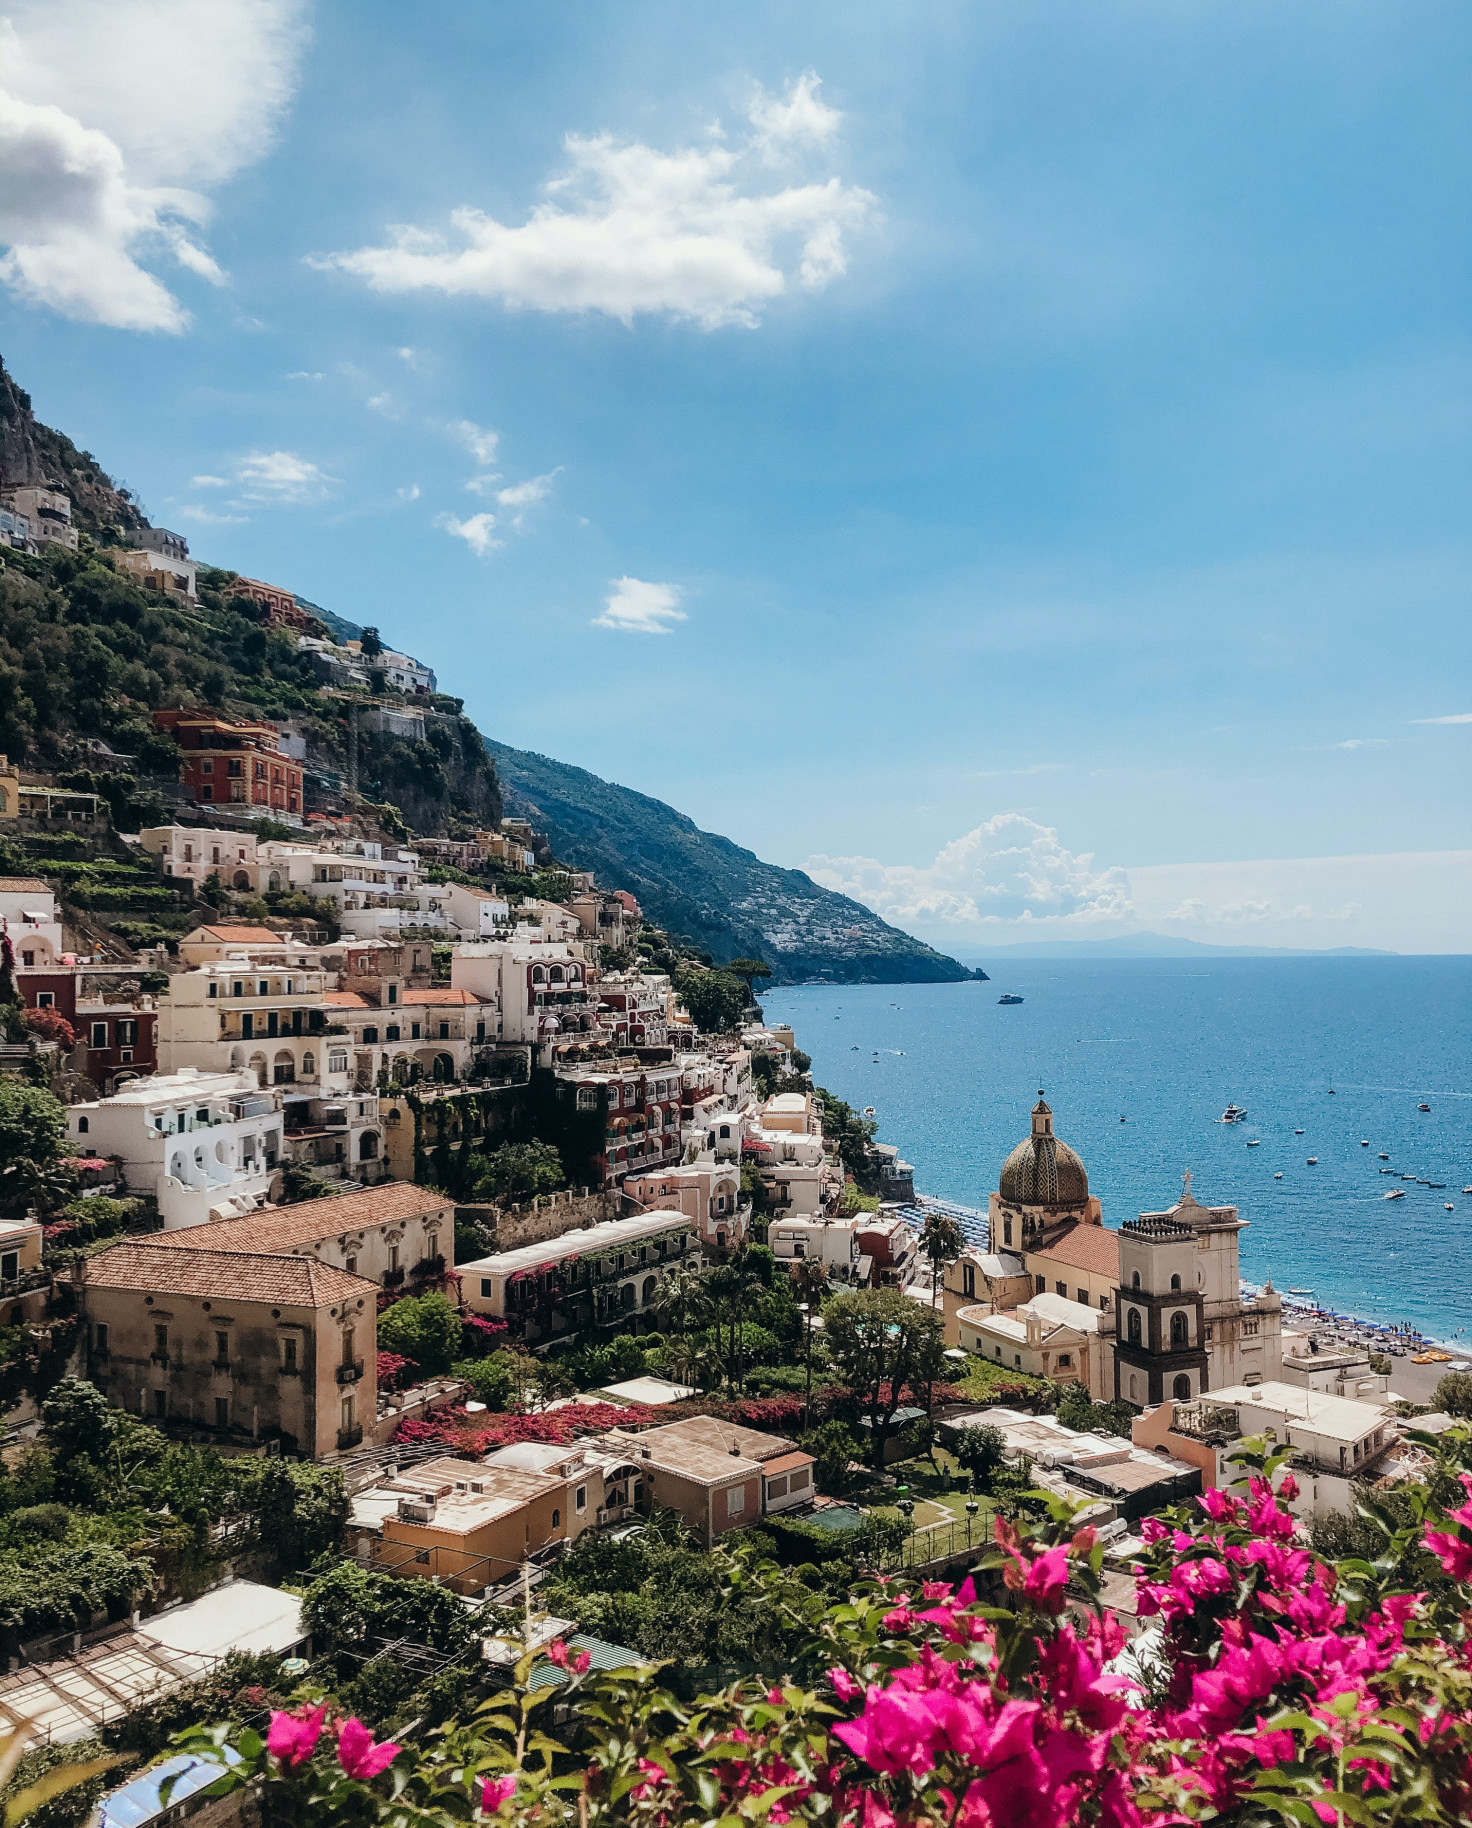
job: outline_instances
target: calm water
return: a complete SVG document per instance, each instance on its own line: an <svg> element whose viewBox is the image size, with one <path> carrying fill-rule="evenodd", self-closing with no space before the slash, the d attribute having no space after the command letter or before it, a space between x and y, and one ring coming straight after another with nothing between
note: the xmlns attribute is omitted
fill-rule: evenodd
<svg viewBox="0 0 1472 1828"><path fill-rule="evenodd" d="M821 1083L859 1108L875 1106L883 1139L915 1165L917 1190L984 1208L1008 1150L1026 1133L1037 1088L1045 1087L1058 1134L1080 1153L1109 1225L1174 1203L1186 1168L1203 1203L1235 1203L1251 1228L1242 1234L1242 1270L1247 1279L1311 1287L1324 1304L1382 1321L1412 1321L1434 1337L1472 1336L1472 1177L1472 957L1443 958L1163 961L1022 961L994 970L992 982L942 986L806 987L771 991L762 999L769 1019L791 1021ZM1250 1112L1240 1126L1215 1122L1230 1101ZM1434 1191L1398 1177L1410 1172L1446 1187ZM1022 1006L998 1006L1003 991L1024 995ZM1403 1186L1407 1197L1387 1202L1385 1192Z"/></svg>

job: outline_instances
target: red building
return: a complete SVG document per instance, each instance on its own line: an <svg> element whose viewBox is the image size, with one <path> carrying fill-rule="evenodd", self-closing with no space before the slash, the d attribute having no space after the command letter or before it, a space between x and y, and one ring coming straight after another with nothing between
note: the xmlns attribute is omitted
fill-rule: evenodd
<svg viewBox="0 0 1472 1828"><path fill-rule="evenodd" d="M300 815L302 808L302 770L297 761L280 753L278 727L271 723L239 723L211 713L168 708L154 713L155 724L174 735L182 750L181 779L196 803L252 806Z"/></svg>
<svg viewBox="0 0 1472 1828"><path fill-rule="evenodd" d="M135 991L110 994L94 980L122 975L90 967L60 965L49 970L16 971L16 984L27 1008L54 1010L70 1024L75 1034L74 1068L107 1093L133 1077L156 1072L156 1014L150 999Z"/></svg>
<svg viewBox="0 0 1472 1828"><path fill-rule="evenodd" d="M238 577L227 585L228 594L233 597L247 597L265 611L264 619L268 626L304 631L310 626L310 619L297 603L293 593L254 579Z"/></svg>

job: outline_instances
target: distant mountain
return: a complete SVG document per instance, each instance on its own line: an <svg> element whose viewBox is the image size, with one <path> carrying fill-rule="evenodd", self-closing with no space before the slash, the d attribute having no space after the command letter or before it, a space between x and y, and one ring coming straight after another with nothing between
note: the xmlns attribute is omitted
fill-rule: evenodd
<svg viewBox="0 0 1472 1828"><path fill-rule="evenodd" d="M742 956L763 958L781 983L808 980L891 983L964 981L974 975L966 967L884 922L857 902L819 886L802 872L769 865L726 838L700 830L688 817L666 804L567 764L486 739L499 776L507 812L528 819L547 836L557 859L594 873L602 884L632 891L651 920L725 961Z"/></svg>
<svg viewBox="0 0 1472 1828"><path fill-rule="evenodd" d="M1143 931L1112 939L1030 942L984 948L957 948L960 956L980 962L999 958L1182 958L1206 955L1222 957L1291 957L1400 956L1385 949L1342 947L1326 949L1219 945Z"/></svg>

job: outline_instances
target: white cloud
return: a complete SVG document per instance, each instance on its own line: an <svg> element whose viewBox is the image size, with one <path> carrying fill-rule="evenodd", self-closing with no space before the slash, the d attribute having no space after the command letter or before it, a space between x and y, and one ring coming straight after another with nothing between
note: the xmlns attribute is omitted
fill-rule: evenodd
<svg viewBox="0 0 1472 1828"><path fill-rule="evenodd" d="M227 478L206 474L201 474L190 479L190 486L195 488L204 487L208 488L223 487L228 487L229 483Z"/></svg>
<svg viewBox="0 0 1472 1828"><path fill-rule="evenodd" d="M497 524L496 516L488 512L482 512L462 521L447 513L440 515L436 523L456 537L463 539L470 547L477 557L484 557L504 543L493 537L493 530Z"/></svg>
<svg viewBox="0 0 1472 1828"><path fill-rule="evenodd" d="M290 380L296 380L319 381L325 379L325 371L291 371L284 377Z"/></svg>
<svg viewBox="0 0 1472 1828"><path fill-rule="evenodd" d="M566 137L569 171L550 181L525 222L512 227L469 205L451 211L451 235L399 226L388 244L333 254L312 264L353 274L382 293L431 292L496 300L513 309L604 313L628 324L640 313L665 313L709 328L755 324L761 307L786 293L793 282L817 290L846 271L845 234L863 224L875 201L871 194L831 176L813 176L776 188L768 168L778 156L823 146L832 136L840 116L817 99L818 78L808 74L777 101L758 93L748 112L751 131L737 143L663 152L639 142L620 144L610 135Z"/></svg>
<svg viewBox="0 0 1472 1828"><path fill-rule="evenodd" d="M1378 747L1389 746L1388 739L1347 739L1332 746L1340 750L1353 751L1368 747Z"/></svg>
<svg viewBox="0 0 1472 1828"><path fill-rule="evenodd" d="M686 613L678 607L683 593L678 587L625 576L614 581L603 613L593 619L593 625L621 631L649 634L667 634L672 632L667 624L687 620Z"/></svg>
<svg viewBox="0 0 1472 1828"><path fill-rule="evenodd" d="M392 396L386 392L367 397L365 404L368 409L384 413L387 416L392 416L390 410L392 403Z"/></svg>
<svg viewBox="0 0 1472 1828"><path fill-rule="evenodd" d="M340 480L328 475L315 464L292 452L278 450L269 452L251 452L237 467L235 479L245 501L278 505L304 505L323 500Z"/></svg>
<svg viewBox="0 0 1472 1828"><path fill-rule="evenodd" d="M1472 724L1472 712L1437 717L1412 720L1415 724L1426 725L1459 725Z"/></svg>
<svg viewBox="0 0 1472 1828"><path fill-rule="evenodd" d="M293 89L304 36L302 0L14 0L0 24L0 259L0 279L21 301L117 329L181 332L189 315L164 283L144 267L162 257L217 285L225 278L196 237L211 212L206 193L264 154Z"/></svg>
<svg viewBox="0 0 1472 1828"><path fill-rule="evenodd" d="M522 507L542 501L549 492L555 477L560 473L561 465L553 471L497 491L497 500L503 507Z"/></svg>
<svg viewBox="0 0 1472 1828"><path fill-rule="evenodd" d="M1094 870L1092 854L1073 854L1059 844L1056 832L1014 812L998 815L946 846L928 866L886 865L872 858L812 856L803 867L816 882L851 896L895 924L951 927L1063 918L1077 924L1129 921L1133 914L1129 880L1123 869Z"/></svg>
<svg viewBox="0 0 1472 1828"><path fill-rule="evenodd" d="M177 516L205 524L216 525L244 524L247 517L233 514L216 512L197 505L184 505L175 510Z"/></svg>
<svg viewBox="0 0 1472 1828"><path fill-rule="evenodd" d="M500 436L498 432L481 428L469 420L460 420L450 428L464 441L479 464L489 465L495 462Z"/></svg>
<svg viewBox="0 0 1472 1828"><path fill-rule="evenodd" d="M491 472L471 477L464 485L466 491L477 494L487 494L493 492L495 485L503 480L501 472Z"/></svg>
<svg viewBox="0 0 1472 1828"><path fill-rule="evenodd" d="M411 502L419 499L421 492L419 485L415 484L407 487L401 487L396 492L398 500L405 502Z"/></svg>

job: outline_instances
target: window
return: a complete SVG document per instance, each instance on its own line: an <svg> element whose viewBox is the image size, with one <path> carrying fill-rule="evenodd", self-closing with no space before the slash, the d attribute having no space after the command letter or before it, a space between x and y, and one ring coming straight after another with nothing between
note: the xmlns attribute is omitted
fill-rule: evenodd
<svg viewBox="0 0 1472 1828"><path fill-rule="evenodd" d="M1056 1369L1071 1369L1071 1355L1067 1353L1061 1353L1057 1356L1056 1363Z"/></svg>
<svg viewBox="0 0 1472 1828"><path fill-rule="evenodd" d="M1067 1287L1066 1282L1062 1280L1058 1280L1055 1284L1055 1289L1057 1294L1065 1298L1067 1295Z"/></svg>
<svg viewBox="0 0 1472 1828"><path fill-rule="evenodd" d="M397 1003L398 999L398 989L397 985L391 983L388 987L388 1003L392 1005Z"/></svg>
<svg viewBox="0 0 1472 1828"><path fill-rule="evenodd" d="M335 1074L345 1073L348 1069L348 1057L345 1050L334 1050L329 1053L328 1071Z"/></svg>
<svg viewBox="0 0 1472 1828"><path fill-rule="evenodd" d="M37 1006L41 1008L50 1008L55 1006L55 993L50 991L43 991L38 993L37 1000ZM28 965L32 962L33 954L25 954L22 961Z"/></svg>
<svg viewBox="0 0 1472 1828"><path fill-rule="evenodd" d="M493 1296L494 1290L494 1284L492 1280L488 1278L482 1278L480 1291L482 1298L489 1298Z"/></svg>
<svg viewBox="0 0 1472 1828"><path fill-rule="evenodd" d="M87 1134L89 1131L89 1119L85 1116L79 1118L77 1126L79 1134Z"/></svg>
<svg viewBox="0 0 1472 1828"><path fill-rule="evenodd" d="M309 1050L302 1055L302 1072L304 1076L309 1078L315 1076L316 1066L314 1056Z"/></svg>
<svg viewBox="0 0 1472 1828"><path fill-rule="evenodd" d="M230 1425L230 1406L229 1399L225 1397L218 1397L214 1399L215 1419L215 1425L217 1429L226 1430Z"/></svg>
<svg viewBox="0 0 1472 1828"><path fill-rule="evenodd" d="M577 1088L576 1105L579 1110L591 1110L596 1108L597 1102L597 1089L592 1086L581 1086Z"/></svg>
<svg viewBox="0 0 1472 1828"><path fill-rule="evenodd" d="M1170 1281L1170 1288L1172 1292L1179 1292L1182 1286L1179 1274L1172 1274Z"/></svg>
<svg viewBox="0 0 1472 1828"><path fill-rule="evenodd" d="M441 1021L438 1026L438 1030L439 1038L444 1039L450 1038L450 1023L447 1021Z"/></svg>
<svg viewBox="0 0 1472 1828"><path fill-rule="evenodd" d="M1131 1308L1128 1315L1127 1330L1127 1336L1129 1343L1136 1345L1141 1344L1142 1334L1141 1316L1139 1309Z"/></svg>
<svg viewBox="0 0 1472 1828"><path fill-rule="evenodd" d="M357 1274L358 1259L356 1255L352 1255L345 1258L345 1269L348 1274Z"/></svg>
<svg viewBox="0 0 1472 1828"><path fill-rule="evenodd" d="M398 1042L401 1038L401 1029L398 1024L387 1026L385 1032L385 1039L389 1042Z"/></svg>
<svg viewBox="0 0 1472 1828"><path fill-rule="evenodd" d="M1079 1288L1076 1292L1077 1301L1082 1305L1090 1305L1088 1293L1087 1289Z"/></svg>
<svg viewBox="0 0 1472 1828"><path fill-rule="evenodd" d="M554 1530L560 1527L561 1521L560 1508L554 1507L551 1518L551 1526Z"/></svg>
<svg viewBox="0 0 1472 1828"><path fill-rule="evenodd" d="M239 998L244 995L244 981L236 980L232 982L232 997Z"/></svg>
<svg viewBox="0 0 1472 1828"><path fill-rule="evenodd" d="M1131 1287L1137 1290L1141 1288L1141 1279L1139 1271L1132 1272L1131 1283Z"/></svg>
<svg viewBox="0 0 1472 1828"><path fill-rule="evenodd" d="M379 1032L377 1026L366 1026L363 1031L363 1040L365 1044L370 1044L377 1043L379 1039Z"/></svg>
<svg viewBox="0 0 1472 1828"><path fill-rule="evenodd" d="M266 997L269 993L269 980L262 979L257 981L257 995Z"/></svg>
<svg viewBox="0 0 1472 1828"><path fill-rule="evenodd" d="M1011 1218L1004 1218L1004 1243L1010 1246L1013 1242L1012 1227Z"/></svg>
<svg viewBox="0 0 1472 1828"><path fill-rule="evenodd" d="M168 1328L163 1325L154 1325L154 1357L167 1360L168 1350Z"/></svg>
<svg viewBox="0 0 1472 1828"><path fill-rule="evenodd" d="M575 1493L575 1509L577 1513L584 1513L587 1507L587 1486L583 1485L576 1488Z"/></svg>
<svg viewBox="0 0 1472 1828"><path fill-rule="evenodd" d="M727 1494L726 1510L728 1518L743 1515L745 1507L745 1489L744 1484L733 1488L728 1488Z"/></svg>
<svg viewBox="0 0 1472 1828"><path fill-rule="evenodd" d="M411 1039L421 1039L421 1025L418 1021L411 1024Z"/></svg>
<svg viewBox="0 0 1472 1828"><path fill-rule="evenodd" d="M1040 1294L1046 1292L1047 1287L1046 1278L1040 1274L1035 1277L1035 1292Z"/></svg>
<svg viewBox="0 0 1472 1828"><path fill-rule="evenodd" d="M1170 1329L1170 1339L1172 1348L1184 1348L1188 1343L1188 1326L1186 1314L1177 1312L1172 1315Z"/></svg>
<svg viewBox="0 0 1472 1828"><path fill-rule="evenodd" d="M217 982L211 981L208 986L208 997L212 999L218 998L219 988Z"/></svg>
<svg viewBox="0 0 1472 1828"><path fill-rule="evenodd" d="M215 1348L216 1364L221 1366L228 1365L230 1356L229 1349L229 1334L225 1331L215 1331Z"/></svg>
<svg viewBox="0 0 1472 1828"><path fill-rule="evenodd" d="M1129 1397L1132 1402L1137 1400L1138 1381L1135 1375L1131 1374L1129 1381Z"/></svg>
<svg viewBox="0 0 1472 1828"><path fill-rule="evenodd" d="M155 1418L164 1418L167 1414L167 1391L156 1388L153 1392L153 1406Z"/></svg>
<svg viewBox="0 0 1472 1828"><path fill-rule="evenodd" d="M348 1368L354 1364L355 1329L348 1327L342 1331L342 1354L341 1363Z"/></svg>
<svg viewBox="0 0 1472 1828"><path fill-rule="evenodd" d="M1191 1384L1189 1376L1184 1373L1175 1378L1173 1385L1173 1397L1179 1401L1189 1401L1191 1394Z"/></svg>
<svg viewBox="0 0 1472 1828"><path fill-rule="evenodd" d="M109 1351L109 1329L107 1323L97 1323L94 1328L94 1345L96 1352L100 1355L107 1355Z"/></svg>
<svg viewBox="0 0 1472 1828"><path fill-rule="evenodd" d="M106 1021L95 1021L90 1024L90 1045L95 1048L106 1048L108 1039Z"/></svg>
<svg viewBox="0 0 1472 1828"><path fill-rule="evenodd" d="M282 1369L288 1374L294 1374L299 1370L298 1355L298 1342L296 1338L288 1336L282 1340Z"/></svg>

